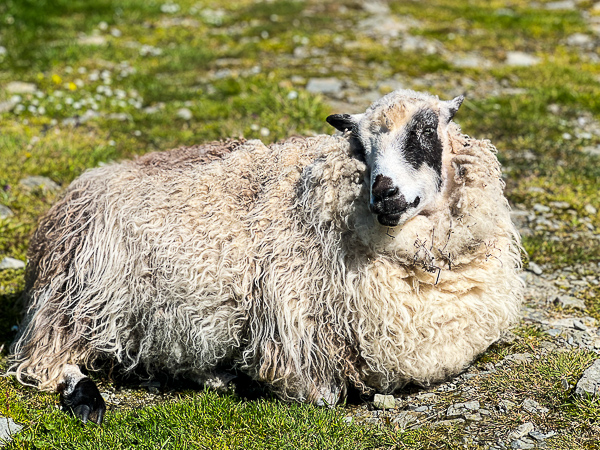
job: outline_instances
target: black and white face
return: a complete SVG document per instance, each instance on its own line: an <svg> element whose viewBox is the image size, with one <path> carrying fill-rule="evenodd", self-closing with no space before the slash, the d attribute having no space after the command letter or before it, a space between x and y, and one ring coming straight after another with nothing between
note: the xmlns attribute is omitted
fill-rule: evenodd
<svg viewBox="0 0 600 450"><path fill-rule="evenodd" d="M402 90L383 98L369 109L365 114L353 116L347 115L329 117L328 122L340 129L350 129L357 148L370 169L369 179L370 187L370 196L369 207L381 225L392 227L400 226L433 203L443 184L442 159L447 125L462 102L462 96L448 102L442 102L433 97L422 95L418 98L409 98L403 101Z"/></svg>

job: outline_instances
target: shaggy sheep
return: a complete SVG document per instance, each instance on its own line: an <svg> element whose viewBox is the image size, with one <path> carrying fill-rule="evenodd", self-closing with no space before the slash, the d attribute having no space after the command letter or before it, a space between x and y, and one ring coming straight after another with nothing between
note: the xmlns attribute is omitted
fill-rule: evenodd
<svg viewBox="0 0 600 450"><path fill-rule="evenodd" d="M426 385L460 372L517 318L522 295L519 236L510 219L495 149L489 142L465 137L451 120L463 97L449 101L403 89L383 97L361 115L332 115L326 120L345 134L291 139L266 147L261 141L232 141L159 153L90 170L73 182L64 196L42 220L30 246L26 293L28 308L22 329L12 348L12 372L23 382L34 382L40 389L62 388L64 402L79 418L101 422L105 406L94 384L80 372L78 365L94 368L99 360L112 359L127 372L139 366L208 381L218 367L242 371L267 385L283 399L334 404L351 385L363 392L391 392L411 381Z"/></svg>

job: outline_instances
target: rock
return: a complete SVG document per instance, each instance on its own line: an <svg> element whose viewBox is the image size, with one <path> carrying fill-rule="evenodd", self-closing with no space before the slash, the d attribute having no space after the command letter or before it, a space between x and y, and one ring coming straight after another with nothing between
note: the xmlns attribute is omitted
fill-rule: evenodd
<svg viewBox="0 0 600 450"><path fill-rule="evenodd" d="M597 209L592 205L590 204L586 204L584 207L585 212L590 215L594 215L597 213Z"/></svg>
<svg viewBox="0 0 600 450"><path fill-rule="evenodd" d="M508 435L509 439L519 439L526 435L532 431L534 431L534 426L532 422L526 422L518 427Z"/></svg>
<svg viewBox="0 0 600 450"><path fill-rule="evenodd" d="M597 359L590 367L585 370L581 378L577 383L575 390L575 394L582 396L595 396L600 394L600 359Z"/></svg>
<svg viewBox="0 0 600 450"><path fill-rule="evenodd" d="M600 156L600 146L586 146L588 147L583 147L582 150L583 152L593 156Z"/></svg>
<svg viewBox="0 0 600 450"><path fill-rule="evenodd" d="M377 1L369 0L371 1L362 2L362 9L371 14L375 14L384 15L390 13L390 9L387 3L381 1Z"/></svg>
<svg viewBox="0 0 600 450"><path fill-rule="evenodd" d="M535 448L535 444L526 442L526 441L518 439L511 442L511 448L514 449L523 449L523 450Z"/></svg>
<svg viewBox="0 0 600 450"><path fill-rule="evenodd" d="M575 1L571 0L562 0L564 1L560 1L550 2L545 4L545 9L548 10L572 10L576 9L576 5Z"/></svg>
<svg viewBox="0 0 600 450"><path fill-rule="evenodd" d="M377 15L363 20L358 23L358 28L365 32L367 34L372 36L396 38L410 29L420 24L415 19L404 18L401 21L397 16L387 15Z"/></svg>
<svg viewBox="0 0 600 450"><path fill-rule="evenodd" d="M3 446L4 442L3 441L11 441L11 436L19 432L23 427L23 426L16 423L10 418L4 417L0 417L0 446Z"/></svg>
<svg viewBox="0 0 600 450"><path fill-rule="evenodd" d="M531 261L530 260L527 271L528 270L539 276L540 275L544 272L543 271L539 265Z"/></svg>
<svg viewBox="0 0 600 450"><path fill-rule="evenodd" d="M24 268L26 265L23 261L10 257L6 257L1 261L0 262L0 270L6 270L8 269L15 270Z"/></svg>
<svg viewBox="0 0 600 450"><path fill-rule="evenodd" d="M181 108L179 109L178 109L176 114L178 118L180 118L187 121L191 120L193 117L193 115L190 109L186 108Z"/></svg>
<svg viewBox="0 0 600 450"><path fill-rule="evenodd" d="M533 432L529 432L529 436L537 441L543 441L549 437L545 434L537 431L531 431Z"/></svg>
<svg viewBox="0 0 600 450"><path fill-rule="evenodd" d="M9 101L0 102L0 113L10 112L15 107L17 103L11 100L7 100Z"/></svg>
<svg viewBox="0 0 600 450"><path fill-rule="evenodd" d="M55 191L60 189L59 185L49 178L42 176L30 176L20 180L19 184L24 187L31 190L37 189L41 189L44 191Z"/></svg>
<svg viewBox="0 0 600 450"><path fill-rule="evenodd" d="M501 408L507 411L509 411L515 408L517 405L513 402L509 400L503 399L504 400L500 400L499 405Z"/></svg>
<svg viewBox="0 0 600 450"><path fill-rule="evenodd" d="M15 81L7 84L5 88L6 92L13 94L23 94L34 93L37 89L36 85L32 83L28 83L24 82Z"/></svg>
<svg viewBox="0 0 600 450"><path fill-rule="evenodd" d="M6 219L13 216L14 214L7 206L3 205L0 204L0 220L5 219Z"/></svg>
<svg viewBox="0 0 600 450"><path fill-rule="evenodd" d="M543 407L533 399L525 399L521 406L523 409L531 414L544 414L548 412L550 410L547 408Z"/></svg>
<svg viewBox="0 0 600 450"><path fill-rule="evenodd" d="M549 203L551 204L550 205L555 208L560 209L568 209L571 207L570 203L566 202L554 201Z"/></svg>
<svg viewBox="0 0 600 450"><path fill-rule="evenodd" d="M574 46L583 47L587 47L593 44L591 36L581 33L576 33L567 37L566 41L567 45Z"/></svg>
<svg viewBox="0 0 600 450"><path fill-rule="evenodd" d="M396 407L395 398L391 395L387 395L375 394L373 402L373 406L378 409L392 409Z"/></svg>
<svg viewBox="0 0 600 450"><path fill-rule="evenodd" d="M344 84L337 78L310 78L306 86L306 91L313 93L321 93L326 94L339 92Z"/></svg>
<svg viewBox="0 0 600 450"><path fill-rule="evenodd" d="M464 419L468 421L480 421L482 420L482 416L478 413L470 414L472 413L468 413L463 415Z"/></svg>
<svg viewBox="0 0 600 450"><path fill-rule="evenodd" d="M452 64L457 67L464 68L489 68L492 66L492 62L474 53L470 53L462 56L453 57L448 61Z"/></svg>
<svg viewBox="0 0 600 450"><path fill-rule="evenodd" d="M446 426L454 426L465 422L465 419L459 418L455 418L457 419L449 419L431 423L431 427Z"/></svg>
<svg viewBox="0 0 600 450"><path fill-rule="evenodd" d="M527 53L516 51L508 51L505 63L509 66L518 66L523 67L532 66L540 63L541 59L533 55Z"/></svg>
<svg viewBox="0 0 600 450"><path fill-rule="evenodd" d="M548 206L537 203L533 205L533 210L537 212L544 213L550 212L551 210L552 209Z"/></svg>
<svg viewBox="0 0 600 450"><path fill-rule="evenodd" d="M82 45L101 46L106 44L106 38L100 35L92 35L90 36L82 36L78 38L78 42L81 46Z"/></svg>
<svg viewBox="0 0 600 450"><path fill-rule="evenodd" d="M467 414L472 414L480 409L480 405L478 401L469 401L471 402L458 403L451 405L448 409L446 414L448 418L458 417Z"/></svg>
<svg viewBox="0 0 600 450"><path fill-rule="evenodd" d="M405 429L414 424L419 422L419 418L424 415L421 413L417 413L413 411L401 411L392 419L392 423L397 425L401 429Z"/></svg>
<svg viewBox="0 0 600 450"><path fill-rule="evenodd" d="M572 308L576 309L585 310L586 308L584 301L575 297L567 295L560 295L553 300L554 304L563 308Z"/></svg>

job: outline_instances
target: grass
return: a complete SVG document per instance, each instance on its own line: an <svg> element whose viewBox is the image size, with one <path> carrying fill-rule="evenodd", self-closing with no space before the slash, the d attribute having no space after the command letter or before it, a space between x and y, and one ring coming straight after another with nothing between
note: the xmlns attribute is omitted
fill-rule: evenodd
<svg viewBox="0 0 600 450"><path fill-rule="evenodd" d="M224 137L260 138L267 143L293 135L331 132L324 120L330 112L358 112L342 102L329 107L327 98L305 92L305 82L309 77L337 76L359 94L386 92L390 80L449 98L464 89L468 97L456 118L467 134L493 140L505 170L508 198L513 205L530 211L535 204L568 203L568 208L554 208L544 217L555 223L555 229L539 228L522 240L530 260L544 265L545 270L574 269L580 277L597 276L600 259L600 212L590 213L589 204L600 210L600 167L598 157L587 155L582 148L600 145L600 133L584 133L600 120L600 69L588 52L567 45L567 38L575 33L594 36L579 11L544 10L524 0L392 2L390 17L410 24L408 33L443 49L433 54L401 49L401 40L374 34L360 25L369 15L358 2L302 0L265 2L101 0L9 0L0 4L0 102L13 101L14 108L0 112L0 203L9 207L15 215L0 221L0 254L25 260L28 242L38 220L60 193L23 188L19 181L29 175L47 176L64 188L86 169L108 161ZM10 378L0 378L0 411L26 427L7 448L161 448L370 448L478 448L492 436L457 426L401 430L390 423L377 427L343 421L353 408L322 409L304 405L289 405L270 399L252 401L200 391L176 391L145 407L123 405L108 414L104 427L83 426L56 409L58 396L22 387ZM531 352L535 359L512 370L499 370L477 387L481 400L493 408L502 397L533 398L552 410L547 417L533 418L510 414L493 416L486 428L507 430L528 419L543 428L564 430L548 442L548 448L595 448L592 431L600 419L600 406L596 400L579 400L559 388L562 378L573 384L594 357L590 352L542 352L547 337L534 327L520 327L516 344L492 347L474 366L480 369L513 353ZM0 270L0 357L5 357L19 319L24 270ZM539 57L543 63L527 67L508 67L504 63L508 51L524 51ZM600 320L600 287L591 284L577 294L585 299L589 314ZM489 67L459 67L456 57L475 53L491 63ZM34 85L34 92L10 93L3 89L16 80ZM440 407L462 398L454 394L440 397ZM489 92L469 93L482 85L496 86ZM99 378L107 389L116 389L111 380ZM577 3L591 15L592 2ZM582 117L589 123L585 126L576 125Z"/></svg>

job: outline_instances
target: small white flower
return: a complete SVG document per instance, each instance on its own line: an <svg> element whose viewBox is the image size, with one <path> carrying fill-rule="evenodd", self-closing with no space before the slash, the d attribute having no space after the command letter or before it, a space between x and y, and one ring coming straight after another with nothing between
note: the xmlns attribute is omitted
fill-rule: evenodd
<svg viewBox="0 0 600 450"><path fill-rule="evenodd" d="M108 24L105 22L103 21L98 24L98 28L103 31L106 31L108 28Z"/></svg>
<svg viewBox="0 0 600 450"><path fill-rule="evenodd" d="M259 125L255 124L251 124L250 128L254 131L258 131L260 129Z"/></svg>
<svg viewBox="0 0 600 450"><path fill-rule="evenodd" d="M41 115L45 114L46 112L46 110L44 106L40 106L38 109L38 113Z"/></svg>
<svg viewBox="0 0 600 450"><path fill-rule="evenodd" d="M71 97L67 97L65 100L65 104L70 105L72 105L74 101Z"/></svg>
<svg viewBox="0 0 600 450"><path fill-rule="evenodd" d="M108 143L108 145L113 146L117 145L115 144L117 143L113 140L109 140Z"/></svg>
<svg viewBox="0 0 600 450"><path fill-rule="evenodd" d="M122 36L122 32L120 30L116 28L112 28L110 32L112 36L117 38Z"/></svg>
<svg viewBox="0 0 600 450"><path fill-rule="evenodd" d="M293 90L289 92L286 99L293 100L297 98L298 98L298 92Z"/></svg>
<svg viewBox="0 0 600 450"><path fill-rule="evenodd" d="M55 106L56 111L57 110L61 110L63 107L63 105L59 103Z"/></svg>
<svg viewBox="0 0 600 450"><path fill-rule="evenodd" d="M263 126L260 130L260 132L261 136L266 137L270 135L270 130L264 127Z"/></svg>
<svg viewBox="0 0 600 450"><path fill-rule="evenodd" d="M36 106L32 105L29 105L27 108L28 111L34 114L38 111L37 110Z"/></svg>

